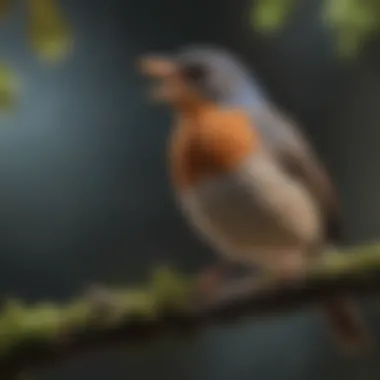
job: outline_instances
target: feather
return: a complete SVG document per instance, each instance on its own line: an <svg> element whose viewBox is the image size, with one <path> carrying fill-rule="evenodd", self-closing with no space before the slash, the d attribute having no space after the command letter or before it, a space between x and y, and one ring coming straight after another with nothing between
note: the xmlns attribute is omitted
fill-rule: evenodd
<svg viewBox="0 0 380 380"><path fill-rule="evenodd" d="M317 201L324 217L326 238L332 242L342 242L340 210L338 196L330 177L310 145L295 124L274 109L264 108L259 111L254 112L254 121L261 133L266 144L269 144L279 163L288 174L302 183Z"/></svg>

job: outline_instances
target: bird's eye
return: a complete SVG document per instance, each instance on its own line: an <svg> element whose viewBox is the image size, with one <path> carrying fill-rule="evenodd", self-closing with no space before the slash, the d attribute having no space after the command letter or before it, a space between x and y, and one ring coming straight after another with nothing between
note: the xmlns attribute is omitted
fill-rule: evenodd
<svg viewBox="0 0 380 380"><path fill-rule="evenodd" d="M197 64L189 64L184 66L182 70L183 75L189 80L194 82L198 82L203 80L206 77L207 71L205 67L201 65Z"/></svg>

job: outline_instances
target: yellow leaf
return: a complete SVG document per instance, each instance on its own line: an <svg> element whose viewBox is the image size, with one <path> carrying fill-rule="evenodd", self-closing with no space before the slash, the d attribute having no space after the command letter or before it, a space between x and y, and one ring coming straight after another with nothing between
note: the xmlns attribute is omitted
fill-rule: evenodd
<svg viewBox="0 0 380 380"><path fill-rule="evenodd" d="M9 14L11 6L11 1L13 0L0 0L0 21L5 19Z"/></svg>
<svg viewBox="0 0 380 380"><path fill-rule="evenodd" d="M252 8L251 13L251 21L255 29L264 32L272 32L276 31L285 25L289 18L295 6L295 0L256 0Z"/></svg>
<svg viewBox="0 0 380 380"><path fill-rule="evenodd" d="M13 69L4 63L0 63L0 113L11 110L15 105L17 100L18 90L18 85L17 76Z"/></svg>
<svg viewBox="0 0 380 380"><path fill-rule="evenodd" d="M367 41L379 31L379 24L380 8L378 2L373 3L369 2L362 3L355 0L335 0L326 4L324 11L324 19L327 24L335 33L337 48L338 52L345 58L352 58L358 55Z"/></svg>
<svg viewBox="0 0 380 380"><path fill-rule="evenodd" d="M73 41L72 35L68 23L55 0L28 0L30 17L30 39L32 47L41 60L51 63L56 63L65 59L72 49Z"/></svg>

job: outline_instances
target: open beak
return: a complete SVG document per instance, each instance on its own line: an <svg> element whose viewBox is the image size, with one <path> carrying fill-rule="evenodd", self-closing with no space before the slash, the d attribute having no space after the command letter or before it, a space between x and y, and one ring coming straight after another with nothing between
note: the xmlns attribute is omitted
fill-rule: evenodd
<svg viewBox="0 0 380 380"><path fill-rule="evenodd" d="M177 90L176 81L177 75L179 71L176 62L169 58L161 56L147 56L141 58L138 63L139 71L144 75L151 78L156 82L149 92L151 98L156 101L163 101L173 99Z"/></svg>
<svg viewBox="0 0 380 380"><path fill-rule="evenodd" d="M173 75L177 70L177 66L174 61L168 58L161 56L148 56L142 57L139 61L139 69L142 74L148 76L155 78L160 79Z"/></svg>

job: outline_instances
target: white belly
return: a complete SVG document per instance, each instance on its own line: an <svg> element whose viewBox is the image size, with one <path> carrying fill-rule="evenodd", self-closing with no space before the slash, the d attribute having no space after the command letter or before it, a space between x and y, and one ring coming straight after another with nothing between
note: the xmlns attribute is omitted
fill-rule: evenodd
<svg viewBox="0 0 380 380"><path fill-rule="evenodd" d="M229 255L234 259L259 263L266 260L268 256L281 250L304 247L314 243L320 237L320 218L317 208L309 194L302 185L292 180L282 172L270 161L260 156L255 156L243 164L233 173L203 183L195 189L181 195L180 200L186 216L199 232L222 253Z"/></svg>

